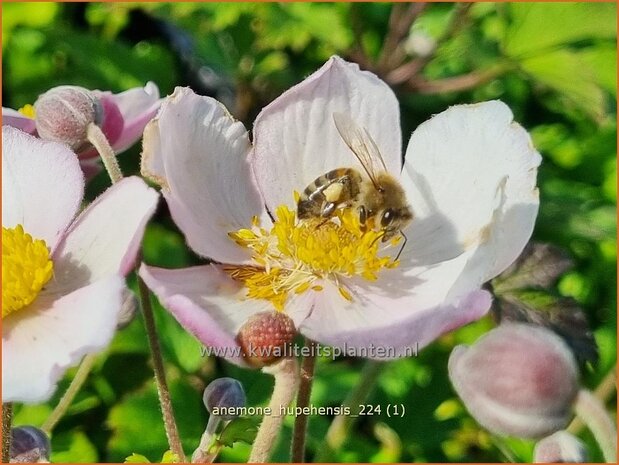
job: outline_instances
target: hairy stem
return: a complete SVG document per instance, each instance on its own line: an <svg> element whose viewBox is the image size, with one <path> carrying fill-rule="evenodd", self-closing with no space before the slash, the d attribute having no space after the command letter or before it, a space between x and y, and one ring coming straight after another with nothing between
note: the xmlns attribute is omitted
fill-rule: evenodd
<svg viewBox="0 0 619 465"><path fill-rule="evenodd" d="M95 123L89 123L87 130L87 139L95 148L97 150L108 173L113 184L120 181L123 177L114 151L101 129Z"/></svg>
<svg viewBox="0 0 619 465"><path fill-rule="evenodd" d="M274 376L275 382L272 396L269 405L272 413L264 417L257 434L250 454L248 462L253 463L264 463L268 460L284 420L285 416L280 414L280 409L286 409L290 404L294 398L299 381L298 364L295 358L286 358L269 367L263 368L263 371Z"/></svg>
<svg viewBox="0 0 619 465"><path fill-rule="evenodd" d="M324 443L314 461L317 463L328 462L332 457L335 452L341 448L345 441L356 420L355 415L338 415L331 424L327 432ZM369 396L384 366L384 362L378 362L370 360L366 362L356 386L349 394L343 404L344 408L348 407L352 414L356 414L359 409L359 405L363 403Z"/></svg>
<svg viewBox="0 0 619 465"><path fill-rule="evenodd" d="M306 338L305 346L309 348L309 355L304 358L301 366L299 387L297 395L297 407L303 408L309 406L316 362L315 342ZM305 445L309 415L299 414L295 419L292 442L291 453L291 461L294 463L303 463L305 460Z"/></svg>
<svg viewBox="0 0 619 465"><path fill-rule="evenodd" d="M209 450L215 436L216 430L223 420L219 417L214 415L210 415L206 428L202 436L198 447L192 455L191 460L192 463L212 463L218 455L220 448L216 447L214 451Z"/></svg>
<svg viewBox="0 0 619 465"><path fill-rule="evenodd" d="M157 388L164 425L170 449L182 463L186 461L174 415L170 392L166 379L162 354L156 329L149 291L146 285L139 275L138 271L141 261L141 250L136 260L136 271L141 307L151 355L153 363L154 376ZM123 176L117 161L115 153L100 128L94 124L90 124L88 128L88 138L98 151L113 184L121 180Z"/></svg>
<svg viewBox="0 0 619 465"><path fill-rule="evenodd" d="M587 426L592 433L601 448L604 458L607 463L617 463L617 430L604 405L588 390L582 389L578 394L575 405L575 410L576 414Z"/></svg>
<svg viewBox="0 0 619 465"><path fill-rule="evenodd" d="M75 375L66 391L52 412L40 428L50 437L54 428L64 415L65 415L77 394L87 379L95 364L96 360L96 354L88 354L83 358Z"/></svg>
<svg viewBox="0 0 619 465"><path fill-rule="evenodd" d="M616 380L617 374L615 365L606 375L599 385L596 388L594 392L595 397L599 399L604 404L606 404L614 392L616 392ZM566 430L574 435L577 435L584 429L585 425L579 417L575 417Z"/></svg>
<svg viewBox="0 0 619 465"><path fill-rule="evenodd" d="M179 459L181 463L186 461L176 423L169 389L166 378L160 344L157 335L156 326L148 288L142 279L138 276L138 283L142 312L153 363L154 374L167 438L171 450ZM141 259L136 262L141 262Z"/></svg>
<svg viewBox="0 0 619 465"><path fill-rule="evenodd" d="M475 71L467 74L436 80L430 81L422 79L409 81L408 86L413 90L422 94L435 94L467 90L489 82L511 69L511 67L505 64L499 64L483 70Z"/></svg>
<svg viewBox="0 0 619 465"><path fill-rule="evenodd" d="M12 420L13 407L12 403L3 403L2 406L2 463L10 463L11 434Z"/></svg>

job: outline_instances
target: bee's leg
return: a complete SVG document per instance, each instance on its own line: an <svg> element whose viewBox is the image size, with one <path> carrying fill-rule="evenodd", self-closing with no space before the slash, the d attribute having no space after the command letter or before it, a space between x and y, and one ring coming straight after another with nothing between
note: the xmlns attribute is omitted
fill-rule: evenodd
<svg viewBox="0 0 619 465"><path fill-rule="evenodd" d="M331 217L336 209L336 205L337 206L335 202L326 202L323 206L321 212L321 216L328 219Z"/></svg>
<svg viewBox="0 0 619 465"><path fill-rule="evenodd" d="M363 231L367 230L367 212L366 208L362 205L358 207L359 219Z"/></svg>
<svg viewBox="0 0 619 465"><path fill-rule="evenodd" d="M399 258L407 242L407 238L405 234L400 230L399 232L402 236L404 239L404 241L394 261L397 261Z"/></svg>

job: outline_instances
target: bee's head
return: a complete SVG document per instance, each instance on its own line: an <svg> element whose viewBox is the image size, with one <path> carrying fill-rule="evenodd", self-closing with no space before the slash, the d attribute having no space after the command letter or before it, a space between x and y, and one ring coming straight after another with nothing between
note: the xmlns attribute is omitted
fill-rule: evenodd
<svg viewBox="0 0 619 465"><path fill-rule="evenodd" d="M385 242L404 229L413 218L412 212L408 206L402 206L404 207L395 208L389 207L384 209L380 216L380 227L384 234L382 238L382 242Z"/></svg>

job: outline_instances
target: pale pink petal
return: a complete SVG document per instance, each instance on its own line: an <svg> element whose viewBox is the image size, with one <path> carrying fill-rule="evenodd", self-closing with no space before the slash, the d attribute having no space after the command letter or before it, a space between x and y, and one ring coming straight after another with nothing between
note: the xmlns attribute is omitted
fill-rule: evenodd
<svg viewBox="0 0 619 465"><path fill-rule="evenodd" d="M19 224L23 225L24 230L35 238L45 240L48 246L53 249L76 213L82 200L84 187L84 178L76 155L65 145L53 142L43 141L10 126L2 126L2 223L4 227L12 228Z"/></svg>
<svg viewBox="0 0 619 465"><path fill-rule="evenodd" d="M228 233L243 228L250 228L253 215L267 217L257 190L254 185L246 157L250 148L248 136L243 124L235 121L221 104L213 99L197 95L187 88L177 88L174 94L165 101L157 118L150 123L145 131L142 170L143 174L161 184L175 221L184 234L190 247L199 254L226 263L243 263L250 259L248 251L238 246L229 238Z"/></svg>
<svg viewBox="0 0 619 465"><path fill-rule="evenodd" d="M259 312L273 310L272 305L267 301L246 298L246 289L223 272L219 265L209 265L182 269L170 270L142 265L140 275L159 299L161 303L179 322L187 330L206 346L215 348L230 349L222 356L234 363L245 365L234 349L239 347L234 338L240 328L251 315ZM293 312L288 315L298 324L306 317L312 305L307 299L297 299L291 307Z"/></svg>
<svg viewBox="0 0 619 465"><path fill-rule="evenodd" d="M2 392L3 402L21 402L36 403L46 401L54 392L56 384L66 369L77 364L85 354L99 351L109 343L116 327L118 313L121 307L124 283L120 276L111 276L56 299L49 295L41 295L32 305L4 318L2 322Z"/></svg>
<svg viewBox="0 0 619 465"><path fill-rule="evenodd" d="M123 152L131 146L142 137L143 131L146 125L156 114L161 104L160 96L158 87L152 82L148 82L144 88L134 88L118 94L109 95L105 95L103 99L109 99L116 105L122 118L122 131L113 138L110 142L117 153Z"/></svg>
<svg viewBox="0 0 619 465"><path fill-rule="evenodd" d="M536 173L541 157L532 145L529 134L513 121L513 115L506 105L497 100L473 105L455 106L425 122L414 131L409 144L402 178L415 218L406 233L409 240L401 260L422 264L435 263L452 258L465 251L475 251L452 295L465 294L503 271L520 253L530 237L537 213L539 201L536 186Z"/></svg>
<svg viewBox="0 0 619 465"><path fill-rule="evenodd" d="M158 195L154 189L148 187L141 178L131 177L123 180L111 187L94 201L76 220L69 229L65 237L54 254L54 278L49 282L50 291L63 293L86 285L110 274L127 274L132 267L147 223L156 208Z"/></svg>
<svg viewBox="0 0 619 465"><path fill-rule="evenodd" d="M8 108L2 107L2 125L14 127L30 134L36 133L36 125L34 119L28 117L22 114L15 110Z"/></svg>
<svg viewBox="0 0 619 465"><path fill-rule="evenodd" d="M383 324L370 323L355 325L341 325L336 330L330 327L330 322L320 322L314 315L319 307L334 313L352 310L342 308L340 295L332 290L324 294L321 301L316 303L314 311L301 328L301 332L308 337L322 343L337 347L349 355L381 360L386 360L400 357L416 355L417 351L428 345L441 335L482 317L489 310L491 303L491 295L486 291L479 290L471 293L457 301L424 308L417 308L415 298L410 296L398 299L368 294L354 318L360 323L363 315L368 316L372 313L371 319L376 320L382 315ZM386 316L394 313L394 307L398 307L397 312L401 318L396 321ZM322 317L327 312L323 311L319 313ZM405 313L409 315L402 318Z"/></svg>
<svg viewBox="0 0 619 465"><path fill-rule="evenodd" d="M471 255L469 251L452 260L428 267L401 267L389 270L382 270L377 281L372 282L361 279L340 279L340 285L344 287L352 297L352 301L345 300L335 286L328 282L323 283L323 290L315 293L315 305L310 315L302 326L302 332L310 337L320 341L330 341L342 334L349 336L356 333L364 334L370 331L377 332L372 341L382 340L385 344L389 343L389 337L383 337L383 329L394 327L417 318L423 322L440 307L447 312L453 302L447 298L454 284L459 278ZM451 320L456 318L455 313Z"/></svg>
<svg viewBox="0 0 619 465"><path fill-rule="evenodd" d="M378 146L389 171L397 175L400 171L401 161L401 137L398 102L390 88L372 73L359 70L358 65L346 62L338 57L332 57L323 67L299 84L290 89L261 111L254 125L254 149L251 160L259 188L269 209L273 210L282 203L293 207L293 191L301 192L317 177L333 169L341 167L354 167L362 172L362 167L338 134L333 118L333 112L347 113L360 127L365 127Z"/></svg>

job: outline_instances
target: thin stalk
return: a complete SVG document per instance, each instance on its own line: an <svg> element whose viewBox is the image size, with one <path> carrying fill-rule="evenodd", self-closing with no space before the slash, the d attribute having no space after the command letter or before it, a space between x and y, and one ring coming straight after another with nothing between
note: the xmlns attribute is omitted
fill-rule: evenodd
<svg viewBox="0 0 619 465"><path fill-rule="evenodd" d="M616 366L614 366L607 374L594 391L594 395L604 404L606 404L612 395L612 394L616 392L616 376L617 378ZM566 430L574 435L577 435L584 429L585 425L579 417L575 417Z"/></svg>
<svg viewBox="0 0 619 465"><path fill-rule="evenodd" d="M365 402L372 391L385 363L369 360L365 364L355 388L350 392L343 405L344 409L348 407L352 414L350 415L339 415L334 419L329 428L325 438L325 442L313 462L319 463L328 462L336 451L339 450L344 443L350 431L357 420L357 413L359 409L359 405Z"/></svg>
<svg viewBox="0 0 619 465"><path fill-rule="evenodd" d="M13 407L12 403L3 403L2 406L2 463L10 463L11 433L13 411Z"/></svg>
<svg viewBox="0 0 619 465"><path fill-rule="evenodd" d="M212 463L217 456L220 449L220 447L215 447L214 450L210 450L218 427L222 422L222 418L211 414L208 421L207 426L202 436L198 447L191 456L191 463Z"/></svg>
<svg viewBox="0 0 619 465"><path fill-rule="evenodd" d="M588 390L582 389L578 394L574 408L577 416L585 423L595 438L601 449L606 463L617 463L617 430L604 405Z"/></svg>
<svg viewBox="0 0 619 465"><path fill-rule="evenodd" d="M164 364L159 341L157 334L153 311L150 299L150 294L146 285L139 275L137 276L142 312L147 336L152 357L154 373L166 434L171 451L179 458L180 462L185 462L186 460L175 419L170 393L165 374ZM137 262L141 263L141 256Z"/></svg>
<svg viewBox="0 0 619 465"><path fill-rule="evenodd" d="M408 86L413 90L422 94L438 94L442 93L467 90L489 82L510 70L511 66L504 64L498 64L487 69L447 78L429 81L427 80L413 80L408 82Z"/></svg>
<svg viewBox="0 0 619 465"><path fill-rule="evenodd" d="M153 364L154 375L163 417L164 426L170 449L182 463L186 461L174 415L170 392L166 379L162 353L157 335L155 322L148 289L138 272L141 261L141 248L136 261L136 272L143 318ZM94 124L90 124L87 131L88 139L98 151L113 184L121 180L123 176L117 161L116 155L100 128Z"/></svg>
<svg viewBox="0 0 619 465"><path fill-rule="evenodd" d="M316 362L316 355L315 351L316 345L314 341L306 338L305 346L309 348L309 355L303 358L301 366L299 387L297 395L297 407L305 408L309 406ZM294 463L303 463L305 460L305 445L309 415L299 414L295 419L291 450L291 461Z"/></svg>
<svg viewBox="0 0 619 465"><path fill-rule="evenodd" d="M94 366L96 361L96 354L88 354L83 358L75 375L66 391L52 412L40 428L50 437L54 428L64 415L65 415L77 394L82 387L88 377Z"/></svg>
<svg viewBox="0 0 619 465"><path fill-rule="evenodd" d="M113 184L120 181L123 177L114 151L106 137L100 128L100 127L93 123L89 123L87 130L87 139L95 148L97 150L108 173Z"/></svg>
<svg viewBox="0 0 619 465"><path fill-rule="evenodd" d="M274 375L275 382L272 396L269 405L272 413L264 417L257 434L250 454L248 462L253 463L264 463L268 460L286 415L282 415L281 409L286 409L290 405L294 398L299 381L298 364L295 358L286 358L271 366L263 368L263 372Z"/></svg>
<svg viewBox="0 0 619 465"><path fill-rule="evenodd" d="M388 30L384 40L377 66L383 73L387 73L401 62L405 55L401 49L401 43L407 36L411 27L415 21L427 6L427 2L416 2L412 3L397 3L393 4L388 26Z"/></svg>

